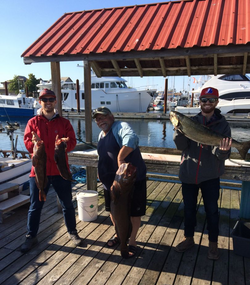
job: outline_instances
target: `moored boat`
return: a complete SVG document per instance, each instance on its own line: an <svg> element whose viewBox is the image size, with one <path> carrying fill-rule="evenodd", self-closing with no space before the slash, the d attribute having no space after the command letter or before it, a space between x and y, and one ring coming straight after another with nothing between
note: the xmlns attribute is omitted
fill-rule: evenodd
<svg viewBox="0 0 250 285"><path fill-rule="evenodd" d="M152 98L152 94L157 90L151 89L141 89L131 88L126 85L126 80L122 78L118 77L103 77L99 78L92 74L91 79L92 109L95 109L101 106L105 106L109 108L112 112L146 112L149 104ZM62 110L67 111L77 110L76 84L72 82L61 81L62 105ZM84 87L83 82L80 87L80 109L83 110L85 109L85 100ZM52 85L52 82L41 82L37 86L40 92L45 88L51 89Z"/></svg>
<svg viewBox="0 0 250 285"><path fill-rule="evenodd" d="M213 87L219 90L219 102L216 108L220 109L222 114L235 113L233 114L250 113L250 78L245 75L219 75L217 76L211 76L210 78L201 88L194 91L198 96L202 89L209 87ZM201 111L199 106L193 107L184 107L178 106L174 109L180 113L189 114L196 114Z"/></svg>
<svg viewBox="0 0 250 285"><path fill-rule="evenodd" d="M34 98L30 97L26 97L25 93L21 91L18 95L0 95L0 116L5 117L30 117L30 118L34 115L34 111L33 106Z"/></svg>

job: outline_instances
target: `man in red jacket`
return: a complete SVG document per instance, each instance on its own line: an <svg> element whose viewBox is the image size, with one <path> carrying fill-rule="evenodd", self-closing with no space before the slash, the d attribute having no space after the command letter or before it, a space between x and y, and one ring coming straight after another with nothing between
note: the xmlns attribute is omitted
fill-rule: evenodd
<svg viewBox="0 0 250 285"><path fill-rule="evenodd" d="M33 152L34 144L42 140L45 147L46 157L46 168L47 184L44 190L46 196L51 184L58 195L62 208L65 222L69 236L76 246L80 244L81 240L77 233L76 228L75 210L72 201L72 190L71 181L65 179L61 177L54 158L56 136L67 144L67 152L73 150L76 144L75 134L72 126L68 120L60 116L55 109L56 101L56 97L54 92L45 88L39 95L39 102L42 108L37 111L37 115L28 121L24 134L24 142L26 147L30 154L34 155ZM35 170L33 165L32 167L30 177L30 207L28 213L26 241L21 245L21 250L24 254L31 249L34 245L38 243L37 236L40 220L41 213L44 202L39 200L39 190L36 183ZM66 161L68 158L66 154Z"/></svg>

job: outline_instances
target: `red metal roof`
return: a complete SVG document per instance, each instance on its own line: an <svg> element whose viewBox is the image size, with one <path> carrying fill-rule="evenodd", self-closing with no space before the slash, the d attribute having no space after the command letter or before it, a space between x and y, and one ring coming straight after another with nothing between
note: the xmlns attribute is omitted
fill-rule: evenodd
<svg viewBox="0 0 250 285"><path fill-rule="evenodd" d="M185 1L166 2L132 6L111 8L77 12L67 13L60 18L29 47L22 55L22 57L36 57L58 55L96 54L109 53L139 51L154 51L170 49L200 47L238 45L246 44L250 42L250 0L193 0Z"/></svg>

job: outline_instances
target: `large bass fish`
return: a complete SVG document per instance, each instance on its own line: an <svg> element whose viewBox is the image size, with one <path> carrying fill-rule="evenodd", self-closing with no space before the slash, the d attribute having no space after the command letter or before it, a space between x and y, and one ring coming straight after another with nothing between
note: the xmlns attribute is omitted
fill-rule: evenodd
<svg viewBox="0 0 250 285"><path fill-rule="evenodd" d="M127 242L130 236L132 230L132 226L130 218L130 213L131 201L134 184L136 177L136 167L129 163L122 163L116 173L115 178L110 190L111 194L111 212L115 225L115 229L118 237L120 241L120 248L122 257L127 258L129 257L129 254Z"/></svg>
<svg viewBox="0 0 250 285"><path fill-rule="evenodd" d="M205 145L215 146L219 146L221 141L224 137L220 134L217 133L213 131L207 127L194 121L188 117L178 112L174 111L170 112L170 117L171 123L187 137L192 140L202 144ZM236 148L239 152L240 155L244 160L250 147L250 141L243 142L239 142L233 139L232 141L232 145L231 146Z"/></svg>
<svg viewBox="0 0 250 285"><path fill-rule="evenodd" d="M62 139L58 139L58 137L57 135L55 142L55 150L54 157L56 164L61 176L66 180L68 180L72 181L72 175L68 168L67 162L66 159L66 154L67 156L66 149L67 145L66 144Z"/></svg>
<svg viewBox="0 0 250 285"><path fill-rule="evenodd" d="M46 195L44 191L45 188L47 184L46 166L47 160L44 144L42 140L35 142L33 150L32 164L34 167L36 178L36 184L39 190L39 200L42 201L46 201Z"/></svg>

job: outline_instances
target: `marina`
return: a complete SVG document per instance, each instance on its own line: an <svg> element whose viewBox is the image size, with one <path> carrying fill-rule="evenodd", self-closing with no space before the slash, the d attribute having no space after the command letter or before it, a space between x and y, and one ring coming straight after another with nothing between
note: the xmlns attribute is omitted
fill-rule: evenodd
<svg viewBox="0 0 250 285"><path fill-rule="evenodd" d="M192 1L173 1L108 8L103 8L65 13L48 28L21 54L24 64L50 63L52 90L60 96L62 88L60 63L79 60L83 63L84 81L84 93L79 92L74 101L78 100L76 107L57 102L59 113L69 118L75 131L78 143L76 149L68 154L70 164L86 168L86 183L75 183L73 189L73 199L77 220L77 230L83 241L81 246L75 248L69 240L61 211L54 191L50 191L42 213L38 237L39 243L26 254L20 253L20 247L25 239L28 205L23 205L4 213L4 219L0 226L0 284L138 284L223 284L250 284L250 254L248 254L250 235L237 232L235 226L249 218L249 186L250 181L249 153L245 162L237 159L237 151L232 150L232 157L226 161L226 170L222 177L219 196L220 230L218 243L221 258L215 262L207 258L208 236L205 209L200 191L197 206L197 223L194 236L195 246L184 253L175 253L175 246L183 239L184 229L184 206L180 182L178 178L180 155L173 144L173 127L169 121L169 115L161 112L152 114L145 113L139 92L136 96L136 100L129 103L137 110L124 110L117 92L112 93L110 101L105 94L98 97L97 106L93 105L92 90L102 88L91 81L91 74L93 70L98 78L111 77L145 77L194 76L206 74L246 74L250 72L249 33L246 33L249 21L249 0L233 1L190 0ZM100 106L112 106L116 119L128 121L140 138L140 146L147 168L147 205L138 234L138 250L135 258L123 259L120 254L119 247L107 248L107 242L114 234L114 230L104 206L104 193L102 184L97 180L97 167L98 158L95 148L99 131L92 117L92 110ZM76 195L83 190L98 190L98 218L90 222L80 220ZM247 108L241 118L234 117L236 108L227 118L232 128L232 137L240 141L249 141L249 113ZM19 131L20 150L22 149L23 122ZM80 111L79 100L84 99L84 113ZM69 93L65 92L62 98L65 103L69 97ZM243 101L232 96L230 103ZM22 193L28 197L28 189ZM169 90L165 80L165 90ZM7 146L11 142L2 141Z"/></svg>
<svg viewBox="0 0 250 285"><path fill-rule="evenodd" d="M140 146L168 148L176 149L173 139L173 127L169 120L169 115L161 112L137 113L122 113L114 113L115 119L128 122L137 134L139 137L139 142ZM231 115L226 117L232 129L232 135L234 139L241 141L250 140L250 135L248 129L250 126L250 119L248 115L238 116ZM69 119L74 129L78 143L86 142L85 112L66 112L62 115ZM28 119L18 117L16 118L11 118L11 123L17 122L20 126L13 134L18 136L17 150L26 151L23 142L23 133L27 123ZM11 142L8 136L6 136L6 132L0 133L1 143L1 149L11 149ZM98 136L100 131L93 119L91 120L92 134L92 142L97 144ZM0 123L3 127L7 124L5 118L0 118Z"/></svg>

